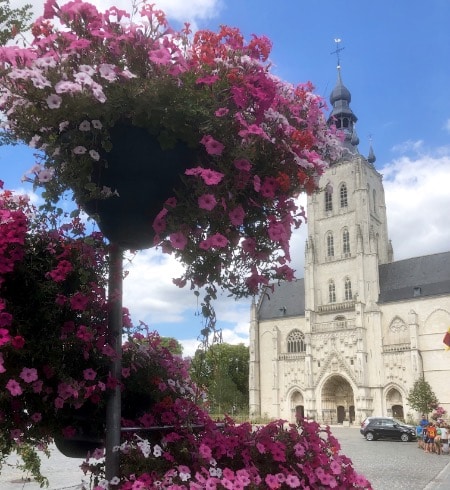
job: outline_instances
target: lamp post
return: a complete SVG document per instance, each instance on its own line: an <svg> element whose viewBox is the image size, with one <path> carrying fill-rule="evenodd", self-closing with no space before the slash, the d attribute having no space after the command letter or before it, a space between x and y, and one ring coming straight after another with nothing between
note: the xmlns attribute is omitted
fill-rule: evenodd
<svg viewBox="0 0 450 490"><path fill-rule="evenodd" d="M122 308L123 288L123 251L118 245L111 243L110 248L108 294L108 319L109 341L115 353L111 363L111 370L110 374L113 379L118 381L116 386L111 390L107 401L106 422L106 440L105 444L106 454L105 462L106 466L105 471L105 476L109 483L115 476L119 476L120 456L120 452L113 449L120 446L121 424L121 392L120 385L122 361L122 338L123 316Z"/></svg>

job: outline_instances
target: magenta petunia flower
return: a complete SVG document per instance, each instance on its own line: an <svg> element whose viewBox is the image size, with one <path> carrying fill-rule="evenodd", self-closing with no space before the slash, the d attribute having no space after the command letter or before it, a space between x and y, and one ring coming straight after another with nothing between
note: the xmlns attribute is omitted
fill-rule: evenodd
<svg viewBox="0 0 450 490"><path fill-rule="evenodd" d="M238 159L234 161L234 166L239 170L243 171L247 171L247 172L251 170L252 164L246 159Z"/></svg>
<svg viewBox="0 0 450 490"><path fill-rule="evenodd" d="M73 295L70 299L70 303L71 307L73 310L84 311L86 308L89 302L89 297L83 294L78 292Z"/></svg>
<svg viewBox="0 0 450 490"><path fill-rule="evenodd" d="M202 169L201 174L201 176L206 185L215 185L219 184L222 180L224 176L224 174L210 169Z"/></svg>
<svg viewBox="0 0 450 490"><path fill-rule="evenodd" d="M24 380L26 383L30 383L36 381L38 378L37 370L34 368L26 368L24 367L21 372L20 374L20 378Z"/></svg>
<svg viewBox="0 0 450 490"><path fill-rule="evenodd" d="M210 211L217 205L216 197L212 194L204 194L198 198L198 202L199 208L204 209Z"/></svg>
<svg viewBox="0 0 450 490"><path fill-rule="evenodd" d="M242 206L240 205L239 205L228 213L231 223L236 226L240 226L244 223L245 212Z"/></svg>
<svg viewBox="0 0 450 490"><path fill-rule="evenodd" d="M182 250L186 247L187 243L187 239L185 235L181 232L177 232L172 234L171 234L169 238L172 246L177 249Z"/></svg>
<svg viewBox="0 0 450 490"><path fill-rule="evenodd" d="M30 417L33 422L38 423L42 420L42 414L38 412L36 412L32 414L31 417Z"/></svg>
<svg viewBox="0 0 450 490"><path fill-rule="evenodd" d="M92 368L88 368L88 369L83 370L83 376L85 380L93 380L96 378L97 374Z"/></svg>
<svg viewBox="0 0 450 490"><path fill-rule="evenodd" d="M163 47L158 48L160 49L153 50L149 52L149 59L153 62L160 65L168 65L171 61L171 54L169 50Z"/></svg>
<svg viewBox="0 0 450 490"><path fill-rule="evenodd" d="M227 238L223 235L219 233L216 233L210 237L210 242L212 247L217 248L222 248L226 247L229 242Z"/></svg>
<svg viewBox="0 0 450 490"><path fill-rule="evenodd" d="M11 396L17 396L21 395L23 391L19 383L16 381L12 379L10 379L7 383L6 385L6 389L10 392Z"/></svg>
<svg viewBox="0 0 450 490"><path fill-rule="evenodd" d="M11 344L14 348L18 349L22 349L23 348L25 344L25 339L21 336L20 335L13 337L11 340Z"/></svg>
<svg viewBox="0 0 450 490"><path fill-rule="evenodd" d="M2 328L0 328L0 346L7 344L11 339L9 334L9 330Z"/></svg>
<svg viewBox="0 0 450 490"><path fill-rule="evenodd" d="M223 151L224 147L224 145L209 135L205 135L200 141L205 147L206 150L208 154L213 155L221 155Z"/></svg>

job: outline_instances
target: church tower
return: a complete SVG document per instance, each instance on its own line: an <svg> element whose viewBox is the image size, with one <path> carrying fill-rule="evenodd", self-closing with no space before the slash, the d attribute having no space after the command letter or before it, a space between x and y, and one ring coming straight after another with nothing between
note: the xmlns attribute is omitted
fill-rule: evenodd
<svg viewBox="0 0 450 490"><path fill-rule="evenodd" d="M382 178L373 165L375 158L372 147L366 159L358 151L359 138L356 133L355 125L357 118L350 107L351 94L342 82L341 71L338 65L337 83L330 96L330 101L333 107L329 119L329 124L335 124L345 135L343 154L341 160L330 167L321 178L320 183L322 191L308 197L307 207L308 225L308 235L305 254L305 265L306 307L314 317L313 322L318 321L326 311L337 312L357 303L367 306L377 302L379 294L378 265L393 261L392 248L388 238L385 199Z"/></svg>
<svg viewBox="0 0 450 490"><path fill-rule="evenodd" d="M348 418L355 418L355 398L360 409L371 406L373 401L367 389L357 387L377 383L376 374L368 368L368 343L381 345L380 326L380 316L377 304L380 290L379 277L379 265L393 261L392 249L388 238L386 208L382 177L374 168L375 157L371 146L368 158L363 157L358 150L359 139L355 127L357 119L350 106L351 94L342 81L341 69L338 65L336 85L330 95L332 110L328 122L334 125L345 134L343 157L325 172L320 181L321 191L309 196L307 201L308 235L305 250L305 307L306 329L312 332L312 341L320 342L325 332L336 332L329 347L330 352L334 349L338 355L334 357L339 369L347 369L354 374L353 395L342 405ZM335 340L342 341L344 333L347 340L351 338L355 340L354 348L342 358L342 350ZM341 385L344 392L347 381ZM328 409L321 406L320 410L324 412Z"/></svg>

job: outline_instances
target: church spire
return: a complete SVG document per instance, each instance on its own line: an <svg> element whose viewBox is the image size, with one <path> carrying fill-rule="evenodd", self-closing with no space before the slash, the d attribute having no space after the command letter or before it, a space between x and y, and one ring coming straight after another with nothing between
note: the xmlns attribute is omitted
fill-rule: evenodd
<svg viewBox="0 0 450 490"><path fill-rule="evenodd" d="M337 82L330 95L330 102L333 108L328 120L328 124L335 124L337 128L345 133L345 139L344 143L345 147L353 153L358 152L357 147L359 143L359 139L356 133L355 125L357 121L357 117L350 108L351 96L350 92L344 85L342 81L341 72L340 59L339 52L344 49L340 47L341 39L335 39L337 47L333 53L337 54L338 61L337 70Z"/></svg>

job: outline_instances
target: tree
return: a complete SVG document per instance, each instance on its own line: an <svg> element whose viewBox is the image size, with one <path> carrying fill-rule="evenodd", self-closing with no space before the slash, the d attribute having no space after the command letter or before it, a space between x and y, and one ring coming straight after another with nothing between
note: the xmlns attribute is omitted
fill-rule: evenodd
<svg viewBox="0 0 450 490"><path fill-rule="evenodd" d="M0 0L0 44L3 45L15 38L20 33L28 30L30 26L31 12L32 5L28 4L20 8L10 8L10 0Z"/></svg>
<svg viewBox="0 0 450 490"><path fill-rule="evenodd" d="M249 359L249 352L248 347L243 344L233 345L225 343L211 345L206 351L198 350L192 360L191 367L191 378L207 390L208 397L212 410L227 413L233 413L238 410L247 410L249 397L248 393Z"/></svg>
<svg viewBox="0 0 450 490"><path fill-rule="evenodd" d="M439 403L436 396L431 387L429 383L422 377L415 382L407 397L408 404L414 409L428 416L428 413L432 411Z"/></svg>
<svg viewBox="0 0 450 490"><path fill-rule="evenodd" d="M168 349L172 354L181 356L183 352L183 347L181 343L177 340L175 338L169 337L161 337L161 341L162 345Z"/></svg>

